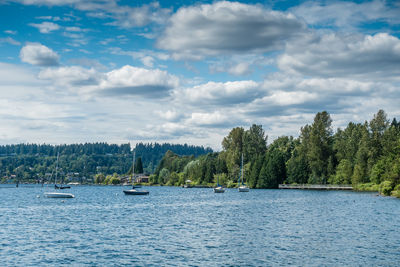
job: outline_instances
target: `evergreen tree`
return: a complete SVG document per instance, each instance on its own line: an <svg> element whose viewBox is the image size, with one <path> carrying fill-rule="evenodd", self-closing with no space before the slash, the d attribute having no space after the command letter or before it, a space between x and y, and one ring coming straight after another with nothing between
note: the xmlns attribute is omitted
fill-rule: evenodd
<svg viewBox="0 0 400 267"><path fill-rule="evenodd" d="M143 173L143 166L141 157L138 157L136 161L135 168L135 172L141 174Z"/></svg>
<svg viewBox="0 0 400 267"><path fill-rule="evenodd" d="M312 176L312 183L326 183L328 175L329 175L328 171L329 157L333 156L332 147L333 141L332 136L332 132L331 125L332 121L329 114L325 111L316 114L314 121L311 127L310 138L310 146L307 154L308 160Z"/></svg>

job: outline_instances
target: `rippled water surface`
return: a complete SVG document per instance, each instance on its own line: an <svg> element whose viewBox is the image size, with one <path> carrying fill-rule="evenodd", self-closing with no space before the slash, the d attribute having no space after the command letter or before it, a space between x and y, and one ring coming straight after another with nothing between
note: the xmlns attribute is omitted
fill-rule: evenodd
<svg viewBox="0 0 400 267"><path fill-rule="evenodd" d="M0 266L7 266L124 266L323 266L400 266L400 199L379 197L372 193L281 190L252 190L248 193L240 193L230 188L223 194L214 194L212 189L189 189L170 187L155 187L143 188L151 192L149 196L125 196L121 187L77 186L69 190L77 197L73 199L50 199L42 197L47 188L23 185L18 188L0 187Z"/></svg>

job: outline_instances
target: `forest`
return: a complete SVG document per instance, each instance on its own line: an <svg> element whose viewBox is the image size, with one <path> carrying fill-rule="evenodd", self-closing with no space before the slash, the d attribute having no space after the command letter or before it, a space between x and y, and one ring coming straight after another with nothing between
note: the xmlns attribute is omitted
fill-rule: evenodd
<svg viewBox="0 0 400 267"><path fill-rule="evenodd" d="M0 146L0 175L2 183L13 182L47 182L53 179L56 165L57 154L59 154L58 172L60 179L68 179L65 181L74 181L82 183L93 183L95 175L100 173L106 175L123 175L132 171L132 162L133 158L132 149L130 144L121 144L121 145L102 143L87 143L81 144L58 145L58 146L43 144L26 144L4 145ZM199 146L193 146L185 144L167 144L152 143L146 144L140 143L135 145L136 156L136 160L141 162L143 172L148 173L153 173L159 162L167 151L172 151L179 155L192 155L197 156L212 152L211 148L206 148Z"/></svg>
<svg viewBox="0 0 400 267"><path fill-rule="evenodd" d="M217 153L210 153L198 157L180 156L170 151L165 154L151 178L153 184L182 185L188 180L197 185L213 185L218 181L228 187L236 186L240 168L241 156L243 155L245 179L250 188L278 188L278 184L351 184L355 190L379 191L383 194L388 195L400 196L400 123L394 118L390 121L383 110L379 110L369 122L359 123L349 122L345 129L338 128L335 133L332 128L332 120L329 113L325 111L317 113L312 124L301 127L299 137L281 136L267 145L267 136L261 125L253 125L247 130L241 127L233 128L228 135L222 141L222 151Z"/></svg>

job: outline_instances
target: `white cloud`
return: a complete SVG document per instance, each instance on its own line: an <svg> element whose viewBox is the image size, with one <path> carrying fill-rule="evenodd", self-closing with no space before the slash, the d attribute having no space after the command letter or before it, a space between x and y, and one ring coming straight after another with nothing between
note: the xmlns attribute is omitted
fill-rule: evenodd
<svg viewBox="0 0 400 267"><path fill-rule="evenodd" d="M154 66L154 58L150 56L145 56L141 58L141 60L144 66L151 68Z"/></svg>
<svg viewBox="0 0 400 267"><path fill-rule="evenodd" d="M237 118L232 118L232 114L228 115L224 114L220 111L216 111L212 113L203 113L195 112L191 114L191 118L187 120L188 123L192 125L198 126L209 127L225 127L228 125L232 125L232 123L237 121Z"/></svg>
<svg viewBox="0 0 400 267"><path fill-rule="evenodd" d="M289 73L306 75L317 77L351 77L358 76L366 79L391 77L396 78L400 73L400 68L398 68L400 61L400 40L396 37L383 32L372 36L330 34L308 39L288 44L286 51L278 60L278 64L279 68Z"/></svg>
<svg viewBox="0 0 400 267"><path fill-rule="evenodd" d="M60 27L59 25L52 22L43 22L39 24L34 23L30 23L29 25L38 29L39 29L40 32L46 34L51 33L53 31L60 29Z"/></svg>
<svg viewBox="0 0 400 267"><path fill-rule="evenodd" d="M106 93L120 95L144 95L156 97L163 97L167 95L170 90L179 86L179 79L175 76L171 75L164 71L157 69L146 69L134 67L127 65L120 68L106 73L104 78L101 82L99 86Z"/></svg>
<svg viewBox="0 0 400 267"><path fill-rule="evenodd" d="M67 87L80 86L95 85L99 83L100 78L100 74L93 69L87 69L77 66L72 66L70 67L49 68L42 70L39 74L38 78L45 80L52 80L54 84L58 85L69 86Z"/></svg>
<svg viewBox="0 0 400 267"><path fill-rule="evenodd" d="M287 106L292 105L303 104L310 101L314 101L318 99L318 95L314 93L307 92L301 91L294 91L290 92L282 91L275 91L271 95L255 101L254 104L270 105L279 106Z"/></svg>
<svg viewBox="0 0 400 267"><path fill-rule="evenodd" d="M214 82L210 82L189 88L175 90L174 94L176 98L180 99L182 103L194 103L198 105L233 105L241 103L251 102L256 98L265 94L258 83L249 80L247 81L238 81L222 83Z"/></svg>
<svg viewBox="0 0 400 267"><path fill-rule="evenodd" d="M392 24L400 24L400 6L388 5L388 1L378 0L373 1L367 1L359 3L344 1L309 1L305 2L300 5L290 9L295 15L302 18L310 25L314 25L319 27L324 26L329 27L333 26L342 29L348 29L352 30L357 27L362 26L362 23L369 22L383 21Z"/></svg>
<svg viewBox="0 0 400 267"><path fill-rule="evenodd" d="M156 113L159 117L168 121L175 122L182 118L183 116L178 111L174 110L170 110L164 111L159 110L155 111L155 115Z"/></svg>
<svg viewBox="0 0 400 267"><path fill-rule="evenodd" d="M249 5L236 2L231 2L223 1L212 4L207 4L180 8L171 18L167 27L164 33L157 41L158 47L173 52L176 58L193 58L198 59L204 56L213 56L223 54L259 52L271 51L283 48L284 43L304 30L303 24L292 15L265 9L260 5Z"/></svg>
<svg viewBox="0 0 400 267"><path fill-rule="evenodd" d="M170 59L170 57L168 54L154 51L150 50L130 51L125 51L118 47L112 47L114 48L109 48L110 53L116 55L124 55L132 57L134 59L138 59L147 67L151 68L153 67L156 60L160 60L165 61ZM125 37L121 37L122 40Z"/></svg>
<svg viewBox="0 0 400 267"><path fill-rule="evenodd" d="M20 84L18 85L25 84L27 85L32 84L36 84L36 78L34 73L21 66L0 62L0 81L1 81L0 85L7 85L7 86L15 84Z"/></svg>
<svg viewBox="0 0 400 267"><path fill-rule="evenodd" d="M18 34L17 33L17 31L9 30L5 30L4 33L14 35Z"/></svg>
<svg viewBox="0 0 400 267"><path fill-rule="evenodd" d="M23 47L20 52L20 57L22 61L33 65L44 66L55 66L59 64L59 58L58 54L49 48L39 43L29 43Z"/></svg>
<svg viewBox="0 0 400 267"><path fill-rule="evenodd" d="M83 29L79 27L74 26L72 27L66 27L65 30L71 32L86 32L89 30L87 29Z"/></svg>
<svg viewBox="0 0 400 267"><path fill-rule="evenodd" d="M127 65L120 68L104 73L99 72L94 69L87 69L77 66L68 67L50 68L42 70L39 74L39 78L45 80L50 80L55 85L63 85L63 88L67 88L72 92L89 96L125 96L134 95L155 98L163 98L169 95L170 91L174 88L179 86L179 80L177 77L159 69L144 69Z"/></svg>
<svg viewBox="0 0 400 267"><path fill-rule="evenodd" d="M109 24L123 28L141 27L152 23L163 24L169 17L172 10L161 8L157 1L149 4L145 4L139 7L135 8L130 7L126 6L116 6L110 9L105 9L105 11L111 14L115 21Z"/></svg>
<svg viewBox="0 0 400 267"><path fill-rule="evenodd" d="M334 94L338 96L361 95L369 95L377 87L380 91L382 86L375 82L367 81L362 81L346 78L303 78L305 77L286 75L281 73L272 75L267 78L262 85L264 89L270 92L277 91L304 91L322 94Z"/></svg>
<svg viewBox="0 0 400 267"><path fill-rule="evenodd" d="M22 44L21 43L10 37L5 37L7 38L0 38L0 44L3 43L7 43L9 44L18 46Z"/></svg>
<svg viewBox="0 0 400 267"><path fill-rule="evenodd" d="M236 75L236 76L248 74L250 73L249 64L245 62L242 62L237 64L233 66L232 66L228 69L228 73L233 74L231 75Z"/></svg>

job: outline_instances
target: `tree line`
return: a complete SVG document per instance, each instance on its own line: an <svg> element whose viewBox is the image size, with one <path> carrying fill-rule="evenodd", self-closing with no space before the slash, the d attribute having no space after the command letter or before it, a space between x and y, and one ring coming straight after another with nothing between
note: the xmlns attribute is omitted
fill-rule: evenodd
<svg viewBox="0 0 400 267"><path fill-rule="evenodd" d="M58 164L60 177L63 179L68 177L76 181L88 183L93 182L94 175L101 173L105 175L112 175L116 174L121 175L132 172L132 149L130 144L121 144L121 145L102 143L87 143L83 144L65 144L61 145L35 144L24 144L0 145L0 178L2 182L13 182L18 181L23 182L48 181L52 179L55 170L57 154L60 155ZM151 143L148 144L140 143L135 145L136 157L136 163L141 162L136 167L136 172L152 173L161 159L169 149L180 155L199 155L208 153L212 151L210 148L206 148L199 146L193 146L185 144Z"/></svg>
<svg viewBox="0 0 400 267"><path fill-rule="evenodd" d="M328 112L323 111L316 114L312 123L301 127L299 137L282 136L274 140L271 144L267 145L267 137L261 125L253 125L247 130L241 127L233 128L227 136L222 141L222 151L217 153L210 153L197 157L182 157L170 152L166 153L151 178L153 183L173 185L180 185L189 180L196 184L209 185L215 184L217 179L227 186L235 186L237 182L242 154L244 159L245 178L249 186L253 188L277 188L280 183L315 184L352 184L356 189L365 190L378 190L385 194L400 194L400 123L394 118L390 121L383 110L379 110L369 122L359 123L350 122L344 129L338 128L335 133L332 128L332 120Z"/></svg>

